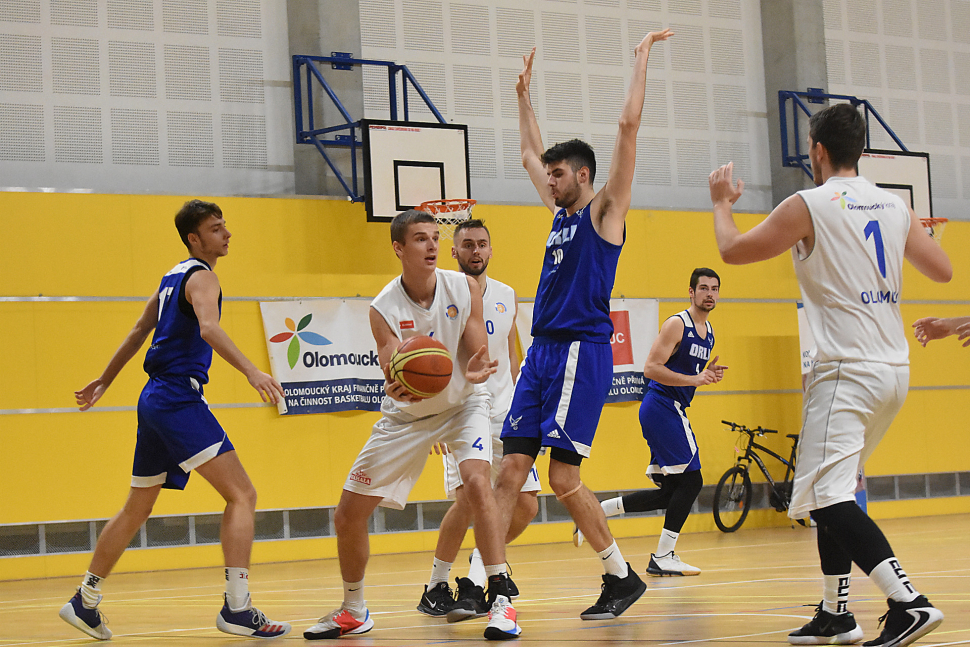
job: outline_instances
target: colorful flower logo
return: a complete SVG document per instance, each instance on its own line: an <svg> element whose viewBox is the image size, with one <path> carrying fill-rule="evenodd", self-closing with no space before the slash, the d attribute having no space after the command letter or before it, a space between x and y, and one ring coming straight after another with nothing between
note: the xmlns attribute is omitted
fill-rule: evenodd
<svg viewBox="0 0 970 647"><path fill-rule="evenodd" d="M856 203L856 200L848 196L846 190L840 193L836 192L834 197L829 201L833 201L840 200L840 207L845 210L846 206L846 202Z"/></svg>
<svg viewBox="0 0 970 647"><path fill-rule="evenodd" d="M280 343L291 340L287 350L287 357L290 368L294 368L300 356L300 340L312 345L323 346L333 343L319 334L304 330L312 320L312 314L308 314L300 320L299 324L295 324L291 318L285 318L285 324L290 332L279 333L269 339L274 343Z"/></svg>

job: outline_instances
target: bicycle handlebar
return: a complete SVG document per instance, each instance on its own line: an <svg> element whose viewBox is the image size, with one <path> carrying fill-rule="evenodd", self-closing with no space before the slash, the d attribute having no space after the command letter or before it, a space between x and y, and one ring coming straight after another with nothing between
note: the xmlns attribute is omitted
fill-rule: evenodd
<svg viewBox="0 0 970 647"><path fill-rule="evenodd" d="M725 420L721 420L722 424L728 425L731 429L731 431L739 431L756 435L775 434L779 432L777 430L767 429L760 426L756 428L751 429L742 424L737 423Z"/></svg>

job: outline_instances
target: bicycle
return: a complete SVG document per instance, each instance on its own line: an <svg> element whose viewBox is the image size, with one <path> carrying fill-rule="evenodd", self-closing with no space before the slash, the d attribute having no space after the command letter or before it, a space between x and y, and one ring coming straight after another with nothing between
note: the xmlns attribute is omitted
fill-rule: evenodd
<svg viewBox="0 0 970 647"><path fill-rule="evenodd" d="M789 507L792 489L798 434L786 434L792 441L791 455L788 460L771 450L755 441L755 437L779 433L775 430L759 427L752 429L738 423L722 420L723 424L730 426L731 432L740 432L747 435L747 441L735 465L726 471L719 480L714 492L713 513L716 525L723 532L733 532L740 528L749 513L752 494L752 486L749 473L752 461L758 466L770 485L769 502L774 509L780 512L786 511ZM774 481L761 457L755 450L760 450L775 458L787 467L783 481Z"/></svg>

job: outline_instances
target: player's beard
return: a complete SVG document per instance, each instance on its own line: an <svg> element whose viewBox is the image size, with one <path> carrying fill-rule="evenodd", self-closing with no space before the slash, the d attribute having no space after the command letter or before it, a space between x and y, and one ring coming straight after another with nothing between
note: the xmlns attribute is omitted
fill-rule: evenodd
<svg viewBox="0 0 970 647"><path fill-rule="evenodd" d="M699 303L695 303L695 306L700 310L706 312L711 312L716 306L716 302L708 304L703 301Z"/></svg>
<svg viewBox="0 0 970 647"><path fill-rule="evenodd" d="M579 183L577 181L566 191L562 191L559 196L555 201L555 205L560 208L568 208L578 201L582 193Z"/></svg>
<svg viewBox="0 0 970 647"><path fill-rule="evenodd" d="M465 264L459 257L457 260L460 268L464 274L471 276L479 276L486 271L488 263L488 259L482 259L481 267L477 269Z"/></svg>

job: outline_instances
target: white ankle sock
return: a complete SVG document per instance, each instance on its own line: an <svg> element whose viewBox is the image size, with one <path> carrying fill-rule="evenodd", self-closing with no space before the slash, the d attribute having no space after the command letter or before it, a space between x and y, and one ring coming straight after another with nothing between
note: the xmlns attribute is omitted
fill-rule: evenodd
<svg viewBox="0 0 970 647"><path fill-rule="evenodd" d="M90 609L96 608L100 601L101 597L100 584L103 578L88 571L82 580L80 590L83 606Z"/></svg>
<svg viewBox="0 0 970 647"><path fill-rule="evenodd" d="M364 591L363 580L356 582L349 582L343 581L344 597L342 608L349 610L356 616L361 615L366 608L364 597Z"/></svg>
<svg viewBox="0 0 970 647"><path fill-rule="evenodd" d="M608 499L601 502L601 506L604 512L606 517L611 517L626 513L623 506L622 497L615 497L617 498Z"/></svg>
<svg viewBox="0 0 970 647"><path fill-rule="evenodd" d="M225 567L226 579L226 591L228 604L231 611L240 611L249 608L248 569L243 568Z"/></svg>
<svg viewBox="0 0 970 647"><path fill-rule="evenodd" d="M429 590L439 583L443 582L447 583L449 580L450 571L452 567L452 562L445 562L435 557L434 560L430 581L428 586Z"/></svg>
<svg viewBox="0 0 970 647"><path fill-rule="evenodd" d="M676 543L679 537L679 533L663 528L660 535L656 556L661 557L666 555L674 551Z"/></svg>
<svg viewBox="0 0 970 647"><path fill-rule="evenodd" d="M484 564L480 553L476 547L471 556L468 577L476 586L480 586L484 589L486 587L487 577Z"/></svg>
<svg viewBox="0 0 970 647"><path fill-rule="evenodd" d="M602 561L606 573L622 578L627 577L628 573L627 565L615 541L608 548L598 553Z"/></svg>
<svg viewBox="0 0 970 647"><path fill-rule="evenodd" d="M850 581L850 574L842 575L823 575L823 600L822 607L824 611L833 614L842 614L847 612L847 605Z"/></svg>
<svg viewBox="0 0 970 647"><path fill-rule="evenodd" d="M487 579L495 575L507 574L507 568L505 562L495 565L485 565L484 568L485 574Z"/></svg>
<svg viewBox="0 0 970 647"><path fill-rule="evenodd" d="M886 596L898 602L910 602L920 595L911 584L906 574L895 557L891 557L880 563L868 575Z"/></svg>

